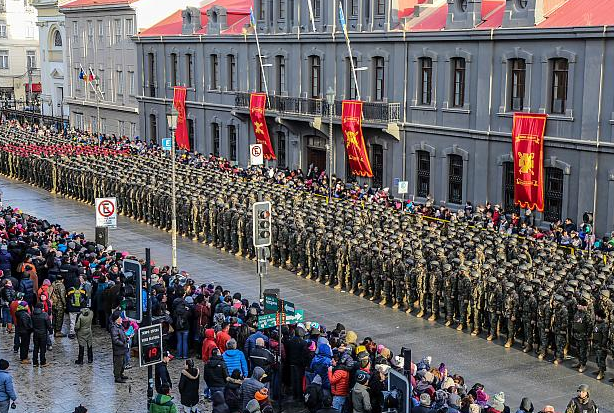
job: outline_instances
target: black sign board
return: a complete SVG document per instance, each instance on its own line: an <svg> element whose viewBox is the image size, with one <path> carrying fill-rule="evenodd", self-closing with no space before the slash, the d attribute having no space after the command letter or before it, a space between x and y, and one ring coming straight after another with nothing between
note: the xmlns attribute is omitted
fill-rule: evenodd
<svg viewBox="0 0 614 413"><path fill-rule="evenodd" d="M140 360L140 366L143 367L156 364L162 362L163 355L162 340L162 324L156 324L154 325L145 327L141 327L138 331L138 337Z"/></svg>

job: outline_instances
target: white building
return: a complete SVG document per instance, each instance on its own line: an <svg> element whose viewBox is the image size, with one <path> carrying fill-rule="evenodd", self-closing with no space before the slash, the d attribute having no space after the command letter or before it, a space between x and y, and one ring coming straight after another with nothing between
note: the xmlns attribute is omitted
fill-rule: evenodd
<svg viewBox="0 0 614 413"><path fill-rule="evenodd" d="M42 89L40 97L41 111L43 115L68 118L69 108L64 99L65 94L68 90L68 80L64 47L66 43L66 33L63 14L59 12L59 7L70 0L33 0L33 6L38 10L38 18L37 22L40 46L39 50L40 56L40 74Z"/></svg>
<svg viewBox="0 0 614 413"><path fill-rule="evenodd" d="M36 10L31 4L31 0L22 1L8 0L0 0L0 100L15 98L19 100L25 99L29 82L33 84L33 100L36 96L40 91L38 31L36 29Z"/></svg>

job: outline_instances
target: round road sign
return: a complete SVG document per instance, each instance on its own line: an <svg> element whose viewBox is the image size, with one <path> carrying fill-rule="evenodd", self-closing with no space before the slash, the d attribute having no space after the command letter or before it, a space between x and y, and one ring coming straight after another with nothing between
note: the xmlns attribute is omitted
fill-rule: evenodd
<svg viewBox="0 0 614 413"><path fill-rule="evenodd" d="M253 157L260 157L262 152L261 146L258 146L254 145L253 147L252 145L251 152Z"/></svg>
<svg viewBox="0 0 614 413"><path fill-rule="evenodd" d="M106 218L110 217L114 214L115 210L115 206L114 203L108 200L104 200L99 204L98 209L98 213L102 216Z"/></svg>

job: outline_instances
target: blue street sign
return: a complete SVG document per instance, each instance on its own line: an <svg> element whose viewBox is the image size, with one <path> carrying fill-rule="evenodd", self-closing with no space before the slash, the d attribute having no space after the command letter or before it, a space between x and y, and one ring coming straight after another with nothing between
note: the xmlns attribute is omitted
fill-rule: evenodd
<svg viewBox="0 0 614 413"><path fill-rule="evenodd" d="M398 187L400 180L400 178L393 178L393 185L394 187Z"/></svg>
<svg viewBox="0 0 614 413"><path fill-rule="evenodd" d="M162 146L163 150L170 151L172 148L172 142L171 138L163 138L162 141Z"/></svg>

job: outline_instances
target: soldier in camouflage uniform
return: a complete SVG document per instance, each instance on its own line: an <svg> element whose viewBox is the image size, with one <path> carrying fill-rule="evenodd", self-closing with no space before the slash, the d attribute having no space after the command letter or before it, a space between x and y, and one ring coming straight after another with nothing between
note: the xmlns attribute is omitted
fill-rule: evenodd
<svg viewBox="0 0 614 413"><path fill-rule="evenodd" d="M572 367L577 368L580 373L585 371L588 358L588 349L589 343L593 330L594 321L591 317L591 311L589 308L589 304L590 296L587 292L583 292L579 301L578 302L576 312L573 317L572 330L572 336L576 343L578 355L578 363Z"/></svg>
<svg viewBox="0 0 614 413"><path fill-rule="evenodd" d="M506 348L510 348L514 343L516 331L516 322L518 310L518 304L519 298L512 282L507 282L505 285L505 289L503 307L503 316L507 323L507 340L504 346Z"/></svg>
<svg viewBox="0 0 614 413"><path fill-rule="evenodd" d="M402 258L402 254L398 252L394 254L394 259L392 267L392 275L394 291L394 301L393 309L401 308L404 304L405 294L404 277L405 279L406 269L405 264Z"/></svg>
<svg viewBox="0 0 614 413"><path fill-rule="evenodd" d="M528 285L524 287L521 299L520 315L523 328L524 344L523 352L527 353L533 350L534 334L534 330L536 322L535 317L537 309L537 302L533 294L532 287Z"/></svg>
<svg viewBox="0 0 614 413"><path fill-rule="evenodd" d="M598 309L595 313L595 325L593 329L593 346L596 356L596 363L598 367L596 380L602 380L606 371L606 360L609 346L610 330L607 320L607 315L604 310Z"/></svg>
<svg viewBox="0 0 614 413"><path fill-rule="evenodd" d="M457 295L457 281L456 274L453 270L450 264L447 263L443 265L443 271L442 292L444 303L446 318L445 326L450 326L454 321L455 299Z"/></svg>
<svg viewBox="0 0 614 413"><path fill-rule="evenodd" d="M547 355L550 331L552 323L552 310L549 291L541 290L539 294L539 300L537 313L536 328L539 338L537 351L539 360L543 360Z"/></svg>
<svg viewBox="0 0 614 413"><path fill-rule="evenodd" d="M418 305L419 311L416 316L419 318L423 317L426 311L427 307L427 297L428 281L427 272L425 268L426 263L426 259L420 259L417 264L416 271L416 287L418 298Z"/></svg>
<svg viewBox="0 0 614 413"><path fill-rule="evenodd" d="M502 313L502 309L503 303L501 286L496 277L492 276L488 278L488 291L486 292L485 305L485 310L489 317L489 334L487 338L488 341L492 341L498 337L498 333L499 319Z"/></svg>
<svg viewBox="0 0 614 413"><path fill-rule="evenodd" d="M555 295L554 300L554 306L552 322L552 329L555 339L555 355L554 364L559 364L563 362L565 349L567 343L568 327L569 320L567 308L565 304L565 298L560 295Z"/></svg>
<svg viewBox="0 0 614 413"><path fill-rule="evenodd" d="M461 265L459 269L460 273L460 277L458 281L458 289L459 315L459 324L456 330L461 331L468 326L469 308L471 296L472 288L472 282L470 277L468 268L463 265Z"/></svg>

